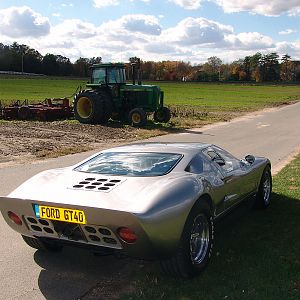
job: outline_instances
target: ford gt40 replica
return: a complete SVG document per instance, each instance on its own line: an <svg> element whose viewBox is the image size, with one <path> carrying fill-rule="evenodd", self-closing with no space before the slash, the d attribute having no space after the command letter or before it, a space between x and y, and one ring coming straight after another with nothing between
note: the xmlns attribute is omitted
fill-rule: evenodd
<svg viewBox="0 0 300 300"><path fill-rule="evenodd" d="M145 259L159 259L164 273L180 277L191 277L202 271L206 266L212 253L214 222L242 201L251 196L255 196L255 207L265 208L269 206L272 186L271 165L268 159L249 155L240 160L215 145L196 143L143 143L118 147L100 152L75 166L45 171L31 178L6 197L0 197L0 208L5 220L11 228L20 233L27 244L34 248L51 251L58 251L65 245L79 245L100 251L120 252L128 256Z"/></svg>

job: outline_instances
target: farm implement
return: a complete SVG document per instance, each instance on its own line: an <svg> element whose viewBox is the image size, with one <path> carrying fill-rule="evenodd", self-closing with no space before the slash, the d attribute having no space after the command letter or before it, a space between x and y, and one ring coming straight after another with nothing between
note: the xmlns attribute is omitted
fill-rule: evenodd
<svg viewBox="0 0 300 300"><path fill-rule="evenodd" d="M69 102L68 98L51 98L43 100L45 101L35 104L29 104L27 99L22 102L19 99L9 106L2 106L0 102L0 114L3 119L8 120L18 119L19 120L29 120L33 119L35 120L44 121L60 119L64 119L68 118L73 117L73 110Z"/></svg>

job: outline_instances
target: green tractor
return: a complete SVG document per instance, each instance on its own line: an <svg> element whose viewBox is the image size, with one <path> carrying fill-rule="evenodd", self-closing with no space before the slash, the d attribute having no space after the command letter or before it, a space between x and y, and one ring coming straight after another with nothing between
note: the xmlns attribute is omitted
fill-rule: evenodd
<svg viewBox="0 0 300 300"><path fill-rule="evenodd" d="M104 63L102 64L96 64L91 67L92 71L91 80L86 86L90 89L83 90L76 94L74 98L74 111L75 117L80 123L95 124L103 124L107 123L109 119L128 121L131 125L140 127L146 124L147 120L147 115L154 112L154 121L159 122L169 122L171 116L169 108L163 106L164 94L158 86L148 85L142 85L139 79L136 85L136 74L141 73L136 69L136 64L132 64L132 72L133 84L126 84L126 79L125 64L119 63Z"/></svg>

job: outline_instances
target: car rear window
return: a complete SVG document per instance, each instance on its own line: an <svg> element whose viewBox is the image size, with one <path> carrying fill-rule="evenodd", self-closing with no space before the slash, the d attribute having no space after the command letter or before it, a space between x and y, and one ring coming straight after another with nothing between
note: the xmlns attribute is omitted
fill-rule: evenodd
<svg viewBox="0 0 300 300"><path fill-rule="evenodd" d="M76 171L99 174L110 175L144 176L159 176L164 175L170 172L182 158L182 154L166 153L161 153L119 152L108 152L106 153L102 153L74 169Z"/></svg>

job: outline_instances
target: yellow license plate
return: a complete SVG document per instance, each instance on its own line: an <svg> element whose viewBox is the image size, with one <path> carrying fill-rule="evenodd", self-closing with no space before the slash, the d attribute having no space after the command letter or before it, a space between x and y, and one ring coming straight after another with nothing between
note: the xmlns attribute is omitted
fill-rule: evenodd
<svg viewBox="0 0 300 300"><path fill-rule="evenodd" d="M38 205L35 205L35 212L37 217L43 219L57 220L59 221L75 223L80 224L86 224L86 218L84 212L80 210L69 209L65 208L54 207Z"/></svg>

